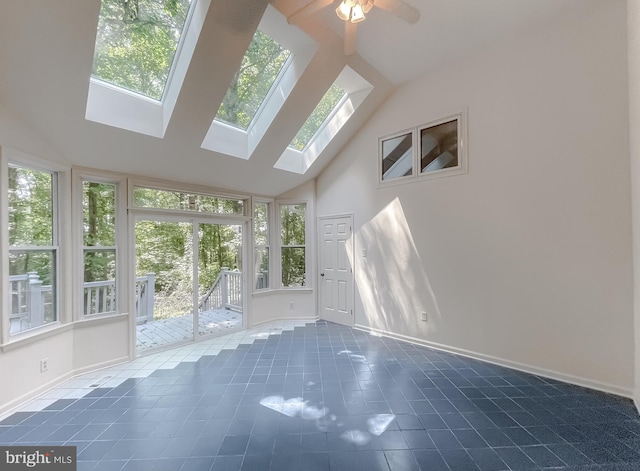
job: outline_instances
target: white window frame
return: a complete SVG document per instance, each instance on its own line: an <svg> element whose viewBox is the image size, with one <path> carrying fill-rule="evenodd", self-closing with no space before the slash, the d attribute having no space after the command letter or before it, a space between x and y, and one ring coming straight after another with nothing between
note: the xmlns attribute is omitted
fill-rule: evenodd
<svg viewBox="0 0 640 471"><path fill-rule="evenodd" d="M163 139L184 80L210 5L211 0L193 0L188 14L180 41L177 48L162 99L158 101L95 78L90 78L85 118L91 121Z"/></svg>
<svg viewBox="0 0 640 471"><path fill-rule="evenodd" d="M214 119L211 124L200 148L242 159L250 159L271 126L274 120L305 71L317 49L317 44L304 33L296 27L288 24L286 19L272 6L268 4L258 29L290 51L290 56L263 101L246 131L226 123Z"/></svg>
<svg viewBox="0 0 640 471"><path fill-rule="evenodd" d="M310 276L311 261L309 255L311 231L310 216L310 205L308 201L304 200L276 200L277 220L276 230L277 242L277 265L278 269L276 274L278 287L283 290L302 291L312 289L312 280ZM302 247L300 246L283 246L281 233L282 227L281 207L286 206L300 205L305 204L305 245L303 246L305 250L305 286L284 286L282 283L282 247Z"/></svg>
<svg viewBox="0 0 640 471"><path fill-rule="evenodd" d="M87 320L117 315L127 311L127 299L130 289L126 277L126 248L128 244L127 237L127 221L126 212L127 190L127 179L123 175L89 169L73 168L72 173L73 182L72 189L74 215L77 221L73 228L74 246L78 248L74 254L76 261L74 265L76 278L74 298L76 307L74 311L76 320ZM115 185L115 232L116 274L115 286L116 294L116 310L107 312L87 315L84 311L84 249L83 224L83 201L84 193L83 182L92 182Z"/></svg>
<svg viewBox="0 0 640 471"><path fill-rule="evenodd" d="M258 197L252 197L252 212L251 235L252 267L256 267L256 249L260 247L266 247L269 249L268 270L268 276L269 284L267 288L256 289L255 270L252 270L252 281L253 293L262 293L274 290L274 262L275 248L277 244L274 244L274 226L276 205L273 199L262 198ZM267 204L267 220L268 230L267 234L268 244L265 246L259 246L255 244L255 229L254 225L255 209L257 204Z"/></svg>
<svg viewBox="0 0 640 471"><path fill-rule="evenodd" d="M420 125L381 137L378 140L377 173L378 187L381 188L400 184L411 183L464 174L468 173L468 145L467 118L468 112L466 108L460 111L448 114L443 117L437 118ZM449 122L457 119L458 151L458 165L451 168L447 168L426 172L421 172L421 143L420 141L421 131L427 128L435 126ZM382 142L407 133L412 133L412 174L408 176L399 177L387 180L382 180L382 161L383 157L382 148Z"/></svg>
<svg viewBox="0 0 640 471"><path fill-rule="evenodd" d="M357 72L349 66L345 66L334 82L346 92L344 97L342 98L310 140L302 151L290 147L286 148L274 166L274 168L300 174L305 174L357 110L372 91L374 87Z"/></svg>
<svg viewBox="0 0 640 471"><path fill-rule="evenodd" d="M2 345L12 343L51 331L71 322L70 304L71 283L67 283L71 279L70 266L66 261L71 239L71 215L68 209L71 202L71 189L70 168L40 159L26 153L9 148L3 147L0 151L0 173L2 177L0 184L0 242L0 255L2 259L0 266L0 298L2 299L1 340ZM9 252L8 207L8 171L9 165L50 173L54 176L52 183L53 217L52 225L53 237L53 245L41 248L55 250L55 287L54 296L56 320L52 322L18 332L10 336Z"/></svg>

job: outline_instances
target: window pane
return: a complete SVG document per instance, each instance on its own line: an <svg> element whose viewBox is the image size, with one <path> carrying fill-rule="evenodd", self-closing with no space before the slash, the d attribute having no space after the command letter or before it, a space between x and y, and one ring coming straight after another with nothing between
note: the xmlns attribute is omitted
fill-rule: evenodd
<svg viewBox="0 0 640 471"><path fill-rule="evenodd" d="M8 170L9 188L8 200L9 206L9 242L10 246L29 245L54 246L53 235L53 174L24 168L10 166Z"/></svg>
<svg viewBox="0 0 640 471"><path fill-rule="evenodd" d="M93 76L99 79L157 100L162 98L176 52L185 24L191 0L103 0L98 23L93 64Z"/></svg>
<svg viewBox="0 0 640 471"><path fill-rule="evenodd" d="M425 128L420 131L420 140L421 172L424 173L458 166L458 121L454 120L449 122Z"/></svg>
<svg viewBox="0 0 640 471"><path fill-rule="evenodd" d="M346 92L340 87L334 83L325 94L312 113L307 119L290 144L288 146L301 151L309 144L313 137L338 104Z"/></svg>
<svg viewBox="0 0 640 471"><path fill-rule="evenodd" d="M84 315L98 314L117 311L116 296L116 250L104 250L98 251L84 250Z"/></svg>
<svg viewBox="0 0 640 471"><path fill-rule="evenodd" d="M256 279L255 289L265 289L269 288L269 247L264 247L260 248L255 248L255 281Z"/></svg>
<svg viewBox="0 0 640 471"><path fill-rule="evenodd" d="M257 31L244 57L240 68L236 73L216 116L217 120L222 121L242 129L246 131L258 110L283 68L291 53L261 31Z"/></svg>
<svg viewBox="0 0 640 471"><path fill-rule="evenodd" d="M162 190L150 188L134 187L134 204L138 207L174 210L181 210L199 212L204 212L218 214L231 214L242 215L244 210L244 201L241 199L222 198L213 196L179 192L180 191Z"/></svg>
<svg viewBox="0 0 640 471"><path fill-rule="evenodd" d="M10 331L12 335L22 331L56 321L56 304L55 300L56 286L56 250L24 250L10 250L9 261L10 311L9 310Z"/></svg>
<svg viewBox="0 0 640 471"><path fill-rule="evenodd" d="M280 209L281 229L281 252L282 284L284 287L305 286L306 263L305 258L305 216L306 204L295 204L293 205L281 205Z"/></svg>
<svg viewBox="0 0 640 471"><path fill-rule="evenodd" d="M116 249L112 249L108 250L84 250L84 282L86 283L90 282L105 281L113 282L115 285L116 265Z"/></svg>
<svg viewBox="0 0 640 471"><path fill-rule="evenodd" d="M85 181L83 184L83 222L84 246L115 246L115 185Z"/></svg>
<svg viewBox="0 0 640 471"><path fill-rule="evenodd" d="M254 242L256 246L264 246L268 245L268 203L256 203L254 213Z"/></svg>
<svg viewBox="0 0 640 471"><path fill-rule="evenodd" d="M412 133L407 133L395 137L383 140L381 145L382 161L382 180L388 180L405 176L411 176L413 171Z"/></svg>
<svg viewBox="0 0 640 471"><path fill-rule="evenodd" d="M265 289L269 288L269 209L269 203L257 202L254 207L254 218L253 222L254 228L254 245L255 249L254 262L255 289Z"/></svg>
<svg viewBox="0 0 640 471"><path fill-rule="evenodd" d="M305 247L282 247L282 284L286 287L305 286Z"/></svg>
<svg viewBox="0 0 640 471"><path fill-rule="evenodd" d="M283 246L294 245L305 245L305 214L306 204L300 204L296 205L281 205L281 242Z"/></svg>

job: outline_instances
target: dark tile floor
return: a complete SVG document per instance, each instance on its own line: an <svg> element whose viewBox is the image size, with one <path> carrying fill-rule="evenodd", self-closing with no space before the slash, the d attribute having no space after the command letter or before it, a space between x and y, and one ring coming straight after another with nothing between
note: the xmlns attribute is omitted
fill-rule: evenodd
<svg viewBox="0 0 640 471"><path fill-rule="evenodd" d="M15 413L0 423L0 445L77 445L79 471L151 470L155 471L290 470L438 471L559 469L572 470L640 470L640 419L631 401L430 349L375 336L331 323L317 322L244 345L168 370L158 370L145 379L129 379L116 388L97 388L81 399L60 400L41 412Z"/></svg>

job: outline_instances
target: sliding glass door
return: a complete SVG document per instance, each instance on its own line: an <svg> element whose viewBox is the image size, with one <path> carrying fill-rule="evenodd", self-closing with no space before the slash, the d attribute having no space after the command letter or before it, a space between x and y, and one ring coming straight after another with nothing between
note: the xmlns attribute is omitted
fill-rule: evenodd
<svg viewBox="0 0 640 471"><path fill-rule="evenodd" d="M242 264L243 242L243 224L201 222L189 220L139 218L135 221L136 273L135 305L136 309L136 346L138 353L161 347L192 341L203 336L226 332L243 327L243 279Z"/></svg>

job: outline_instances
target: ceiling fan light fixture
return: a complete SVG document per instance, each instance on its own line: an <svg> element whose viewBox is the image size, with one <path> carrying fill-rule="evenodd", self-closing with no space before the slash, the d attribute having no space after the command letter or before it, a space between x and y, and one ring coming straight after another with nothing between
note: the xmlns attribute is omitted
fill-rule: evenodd
<svg viewBox="0 0 640 471"><path fill-rule="evenodd" d="M356 3L356 4L351 10L351 16L350 21L353 23L357 23L364 20L365 18L365 14L362 6L360 3Z"/></svg>
<svg viewBox="0 0 640 471"><path fill-rule="evenodd" d="M352 7L348 4L347 0L343 0L340 4L336 9L336 13L339 18L344 21L348 21L350 19Z"/></svg>

